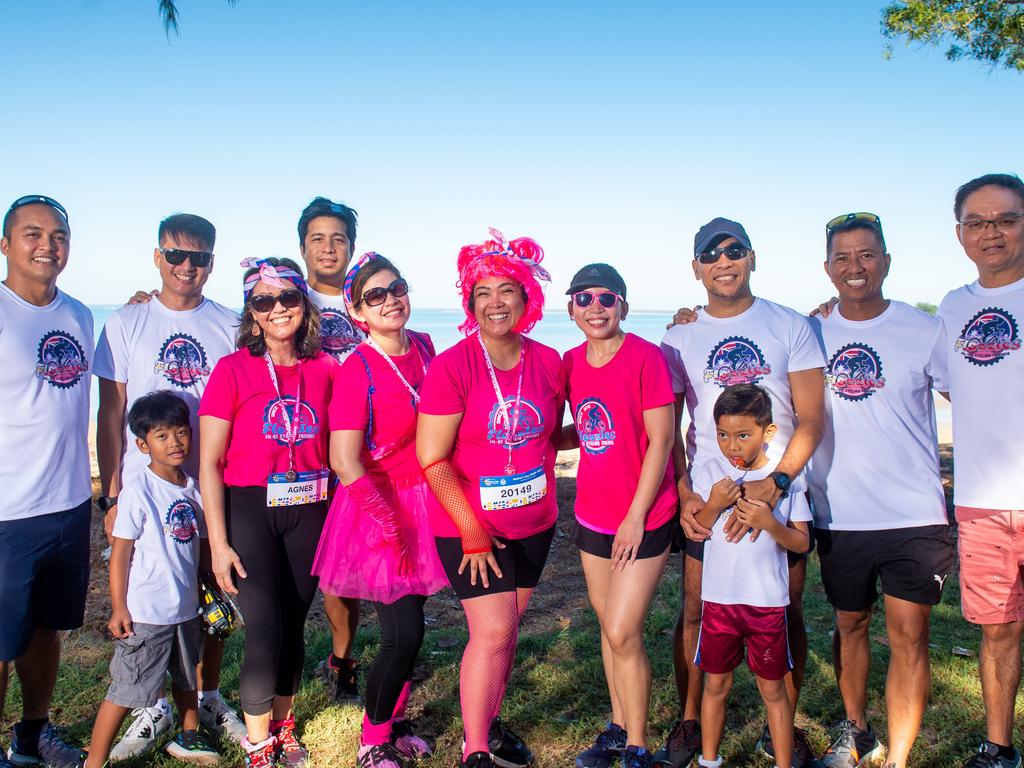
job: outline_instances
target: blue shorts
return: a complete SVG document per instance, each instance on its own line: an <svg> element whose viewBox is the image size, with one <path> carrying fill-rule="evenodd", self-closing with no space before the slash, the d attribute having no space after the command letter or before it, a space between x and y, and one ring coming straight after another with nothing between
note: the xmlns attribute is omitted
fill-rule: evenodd
<svg viewBox="0 0 1024 768"><path fill-rule="evenodd" d="M89 577L91 498L69 510L24 519L0 521L0 661L11 661L25 653L35 629L66 630L79 628L83 624Z"/></svg>

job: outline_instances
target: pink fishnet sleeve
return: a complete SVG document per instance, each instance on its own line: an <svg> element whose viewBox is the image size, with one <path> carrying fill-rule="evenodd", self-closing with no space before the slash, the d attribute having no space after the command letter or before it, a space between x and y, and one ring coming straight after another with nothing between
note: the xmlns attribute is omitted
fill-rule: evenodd
<svg viewBox="0 0 1024 768"><path fill-rule="evenodd" d="M466 497L453 467L448 459L442 459L424 468L423 472L431 489L460 532L464 554L474 554L488 552L492 549L490 536L481 524Z"/></svg>

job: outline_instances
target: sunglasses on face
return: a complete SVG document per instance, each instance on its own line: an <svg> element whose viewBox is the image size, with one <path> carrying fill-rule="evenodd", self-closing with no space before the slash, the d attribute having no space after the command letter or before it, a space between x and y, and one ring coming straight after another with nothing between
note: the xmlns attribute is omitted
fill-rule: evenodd
<svg viewBox="0 0 1024 768"><path fill-rule="evenodd" d="M400 298L408 294L409 288L407 280L400 278L395 280L388 287L375 287L364 292L359 302L369 307L379 306L385 302L389 293L395 297Z"/></svg>
<svg viewBox="0 0 1024 768"><path fill-rule="evenodd" d="M186 261L186 259L190 261L191 265L197 268L204 268L208 267L213 258L214 254L210 252L185 250L181 249L168 249L160 248L159 251L168 263L175 266L180 265Z"/></svg>
<svg viewBox="0 0 1024 768"><path fill-rule="evenodd" d="M48 206L55 210L68 222L68 215L66 209L57 201L45 195L28 195L15 200L11 205L8 211L8 215L17 209L26 205L37 204L43 204Z"/></svg>
<svg viewBox="0 0 1024 768"><path fill-rule="evenodd" d="M744 258L749 255L750 250L744 246L736 243L723 247L716 247L702 253L696 255L696 259L699 263L708 265L716 263L723 254L731 261L737 261Z"/></svg>
<svg viewBox="0 0 1024 768"><path fill-rule="evenodd" d="M253 295L250 299L250 306L254 311L262 313L268 313L273 310L276 304L279 303L286 309L292 309L299 306L302 302L302 293L296 289L288 289L276 295L267 293Z"/></svg>
<svg viewBox="0 0 1024 768"><path fill-rule="evenodd" d="M580 292L573 294L573 300L575 305L580 308L588 308L593 302L596 299L603 308L610 309L616 306L617 303L624 300L621 296L616 293L609 291L598 293Z"/></svg>
<svg viewBox="0 0 1024 768"><path fill-rule="evenodd" d="M826 233L830 233L835 228L853 221L863 221L874 225L880 229L881 225L880 218L875 214L867 212L855 212L837 216L826 223Z"/></svg>

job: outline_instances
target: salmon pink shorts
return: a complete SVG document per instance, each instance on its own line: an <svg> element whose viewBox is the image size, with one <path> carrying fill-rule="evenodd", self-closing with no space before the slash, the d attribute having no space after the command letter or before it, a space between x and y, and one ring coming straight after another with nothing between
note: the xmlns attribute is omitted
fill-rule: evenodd
<svg viewBox="0 0 1024 768"><path fill-rule="evenodd" d="M962 613L968 621L978 624L1002 624L1024 620L1024 521L1024 510L998 510L956 506L955 515L958 525L958 541Z"/></svg>

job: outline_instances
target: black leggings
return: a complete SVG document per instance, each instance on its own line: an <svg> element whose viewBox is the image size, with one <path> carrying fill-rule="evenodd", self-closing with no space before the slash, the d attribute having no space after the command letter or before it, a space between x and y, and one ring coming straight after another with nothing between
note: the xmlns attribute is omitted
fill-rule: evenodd
<svg viewBox="0 0 1024 768"><path fill-rule="evenodd" d="M246 627L244 654L239 677L239 696L243 711L251 715L262 715L271 711L274 695L289 696L297 693L304 661L304 628L307 614L317 591L318 581L310 572L327 511L327 501L314 504L270 508L266 504L266 487L228 487L226 495L226 523L229 543L239 556L248 578L236 578L239 606Z"/></svg>
<svg viewBox="0 0 1024 768"><path fill-rule="evenodd" d="M411 678L415 661L424 637L424 605L426 597L419 595L407 595L390 604L373 602L379 620L381 633L380 647L367 673L365 702L367 714L372 724L380 724L390 719L405 682Z"/></svg>

